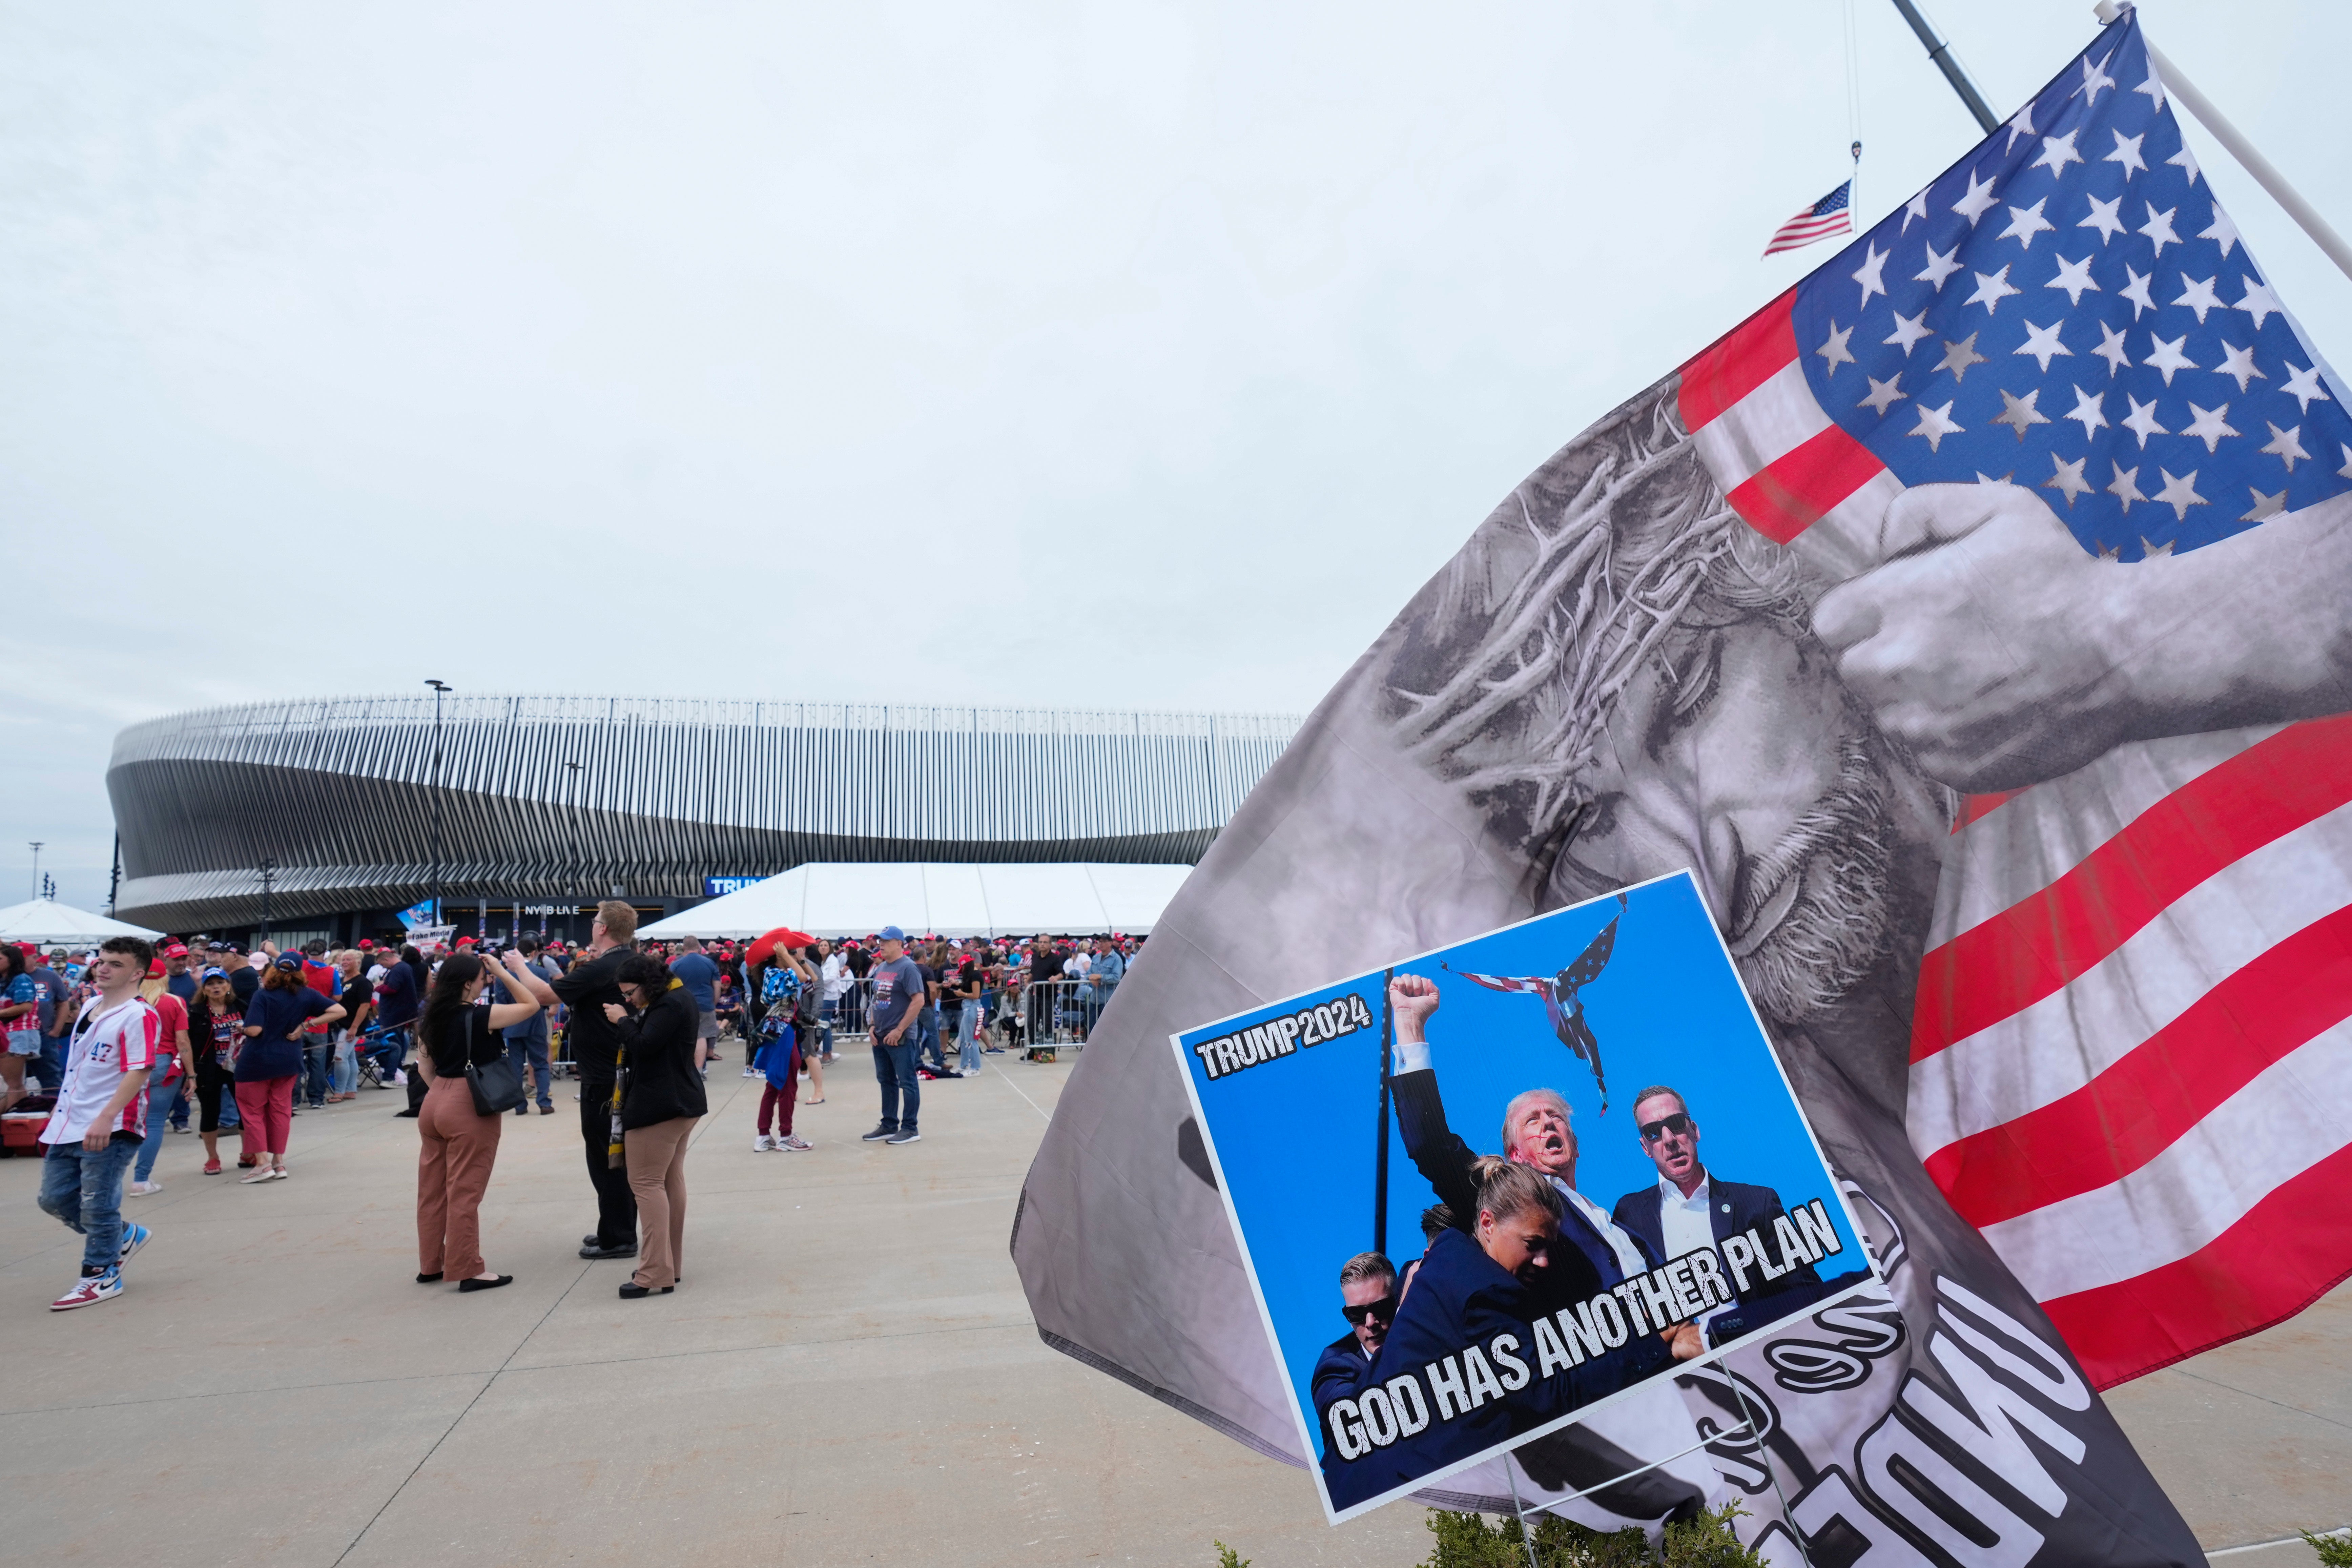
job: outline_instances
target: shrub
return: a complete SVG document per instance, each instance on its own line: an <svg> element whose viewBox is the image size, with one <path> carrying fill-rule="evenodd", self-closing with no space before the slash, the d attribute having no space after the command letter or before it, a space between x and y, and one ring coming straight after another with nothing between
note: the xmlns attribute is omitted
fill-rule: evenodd
<svg viewBox="0 0 2352 1568"><path fill-rule="evenodd" d="M1637 1527L1606 1534L1549 1514L1538 1516L1532 1537L1538 1568L1647 1568L1661 1561L1665 1568L1767 1568L1762 1558L1738 1542L1732 1522L1745 1511L1735 1501L1686 1522L1665 1527L1662 1559L1652 1558L1643 1532ZM1421 1568L1527 1568L1526 1538L1518 1521L1507 1517L1490 1524L1483 1515L1432 1510L1426 1523L1437 1544Z"/></svg>
<svg viewBox="0 0 2352 1568"><path fill-rule="evenodd" d="M2324 1568L2352 1568L2352 1539L2341 1533L2332 1532L2327 1535L2316 1535L2307 1530L2298 1532L2315 1551Z"/></svg>

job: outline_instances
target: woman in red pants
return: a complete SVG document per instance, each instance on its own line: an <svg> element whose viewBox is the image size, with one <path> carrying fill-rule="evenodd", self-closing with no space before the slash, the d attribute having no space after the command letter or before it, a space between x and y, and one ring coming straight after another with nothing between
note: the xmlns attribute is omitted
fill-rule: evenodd
<svg viewBox="0 0 2352 1568"><path fill-rule="evenodd" d="M314 1016L331 1024L344 1017L344 1008L306 984L299 954L277 954L264 943L264 951L274 952L260 986L247 1005L242 1033L248 1037L239 1050L235 1069L236 1095L245 1152L255 1159L254 1168L239 1181L247 1185L285 1178L294 1082L303 1065L305 1026Z"/></svg>
<svg viewBox="0 0 2352 1568"><path fill-rule="evenodd" d="M472 952L459 952L442 963L417 1025L419 1068L428 1087L419 1110L420 1154L417 1196L420 1285L455 1276L463 1293L495 1289L513 1279L487 1268L479 1249L478 1208L491 1174L505 1117L478 1113L465 1070L469 1061L478 1068L506 1058L502 1029L527 1021L557 999L546 981L525 966L519 952L504 953L499 981L507 993L523 1000L484 1007L475 1005L489 976L487 963Z"/></svg>

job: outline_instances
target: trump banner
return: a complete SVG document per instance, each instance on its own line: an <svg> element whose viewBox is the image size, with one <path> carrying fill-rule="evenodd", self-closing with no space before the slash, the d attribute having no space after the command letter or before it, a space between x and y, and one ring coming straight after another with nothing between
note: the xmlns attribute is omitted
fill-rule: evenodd
<svg viewBox="0 0 2352 1568"><path fill-rule="evenodd" d="M1713 1360L1785 1319L1823 1310L1878 1282L1850 1214L1687 870L1172 1037L1265 1330L1286 1375L1328 1515L1336 1522L1507 1451ZM1350 1108L1367 1128L1377 1099L1379 1132L1349 1152L1339 1128ZM1611 1117L1604 1053L1632 1093Z"/></svg>
<svg viewBox="0 0 2352 1568"><path fill-rule="evenodd" d="M1088 1041L1025 1184L1012 1250L1046 1341L1273 1457L1319 1469L1328 1424L1301 1426L1289 1342L1234 1330L1261 1315L1232 1220L1243 1174L1210 1158L1217 1080L1167 1050L1168 1036L1453 946L1687 868L1823 1152L1879 1282L1675 1366L1595 1413L1418 1489L1423 1500L1508 1510L1514 1493L1598 1525L1666 1519L1736 1497L1744 1536L1775 1563L2154 1564L2201 1563L2199 1547L2095 1392L2283 1320L2352 1273L2352 426L2346 397L2208 185L2128 11L1979 145L1795 287L1567 443L1506 498L1326 697L1182 888ZM1427 1048L1450 1115L1476 1051L1445 1031L1474 1008L1515 1007L1608 1064L1612 1107L1555 1059L1586 1146L1622 1158L1635 1113L1601 1011L1613 969L1588 982L1535 955L1439 972ZM1300 1194L1360 1225L1366 1089L1286 1131L1347 1174ZM1710 1168L1735 1116L1696 1082L1657 1079L1685 1095ZM1493 1087L1454 1123L1470 1150L1499 1154ZM1397 1142L1390 1233L1411 1236L1412 1156ZM1242 1084L1351 1049L1339 1039L1237 1070ZM1323 1312L1353 1301L1318 1253ZM1414 1108L1392 1073L1391 1143Z"/></svg>

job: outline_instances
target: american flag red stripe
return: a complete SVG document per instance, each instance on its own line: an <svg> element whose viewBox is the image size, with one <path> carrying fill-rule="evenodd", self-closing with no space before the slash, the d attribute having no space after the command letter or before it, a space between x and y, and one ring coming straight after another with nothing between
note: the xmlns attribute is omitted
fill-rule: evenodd
<svg viewBox="0 0 2352 1568"><path fill-rule="evenodd" d="M1922 964L1914 1024L1913 1061L1917 1062L2050 994L2096 965L2189 889L2255 849L2352 801L2352 715L2296 725L2253 745L2152 806L2084 860L2027 899L1927 953Z"/></svg>
<svg viewBox="0 0 2352 1568"><path fill-rule="evenodd" d="M2352 1102L2352 716L2123 745L2079 772L2009 795L1966 797L1953 826L1915 1010L1908 1131L1932 1177L2044 1305L2095 1384L2107 1387L2279 1321L2352 1273L2352 1120L2340 1108ZM1832 581L1866 570L1919 542L1885 536L1886 506L1903 486L1815 403L1800 365L1790 294L1744 323L1685 366L1679 406L1709 470L1738 514Z"/></svg>
<svg viewBox="0 0 2352 1568"><path fill-rule="evenodd" d="M2261 1200L2242 1222L2209 1246L2127 1280L2042 1302L2045 1310L2085 1367L2134 1366L2137 1370L2099 1384L2105 1387L2252 1332L2300 1311L2344 1279L2342 1258L2352 1250L2352 1210L2341 1196L2352 1184L2352 1148L2320 1161ZM2147 1360L2150 1345L2176 1347L2154 1361Z"/></svg>

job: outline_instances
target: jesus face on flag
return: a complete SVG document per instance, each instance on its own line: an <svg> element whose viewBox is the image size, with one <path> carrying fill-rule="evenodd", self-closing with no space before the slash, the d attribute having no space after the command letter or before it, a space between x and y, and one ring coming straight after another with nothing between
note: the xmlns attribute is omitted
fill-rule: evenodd
<svg viewBox="0 0 2352 1568"><path fill-rule="evenodd" d="M1674 429L1671 395L1661 391L1620 411L1529 480L1528 528L1496 532L1449 568L1466 608L1486 581L1510 585L1486 615L1456 616L1443 647L1407 644L1385 675L1411 750L1463 784L1514 851L1551 860L1545 890L1553 902L1586 900L1650 873L1664 846L1691 857L1759 1006L1786 1023L1818 1018L1856 990L1895 948L1897 932L1924 933L1948 819L1941 792L1919 778L1837 678L1834 660L1810 630L1812 597L1823 588L1784 552L1758 538L1724 503L1689 441ZM1572 659L1538 668L1515 637L1546 603ZM1423 689L1422 669L1443 667L1451 678Z"/></svg>

